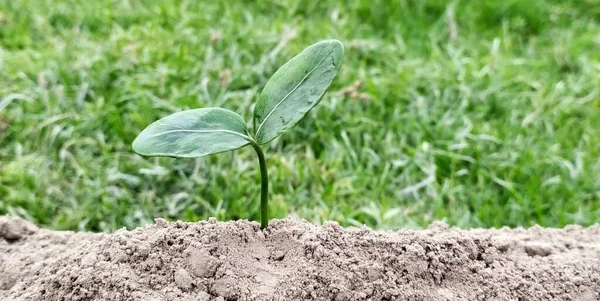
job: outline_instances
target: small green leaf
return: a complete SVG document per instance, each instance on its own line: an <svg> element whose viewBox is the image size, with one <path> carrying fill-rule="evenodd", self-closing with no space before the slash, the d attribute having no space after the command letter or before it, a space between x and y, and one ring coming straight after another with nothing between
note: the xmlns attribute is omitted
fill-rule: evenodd
<svg viewBox="0 0 600 301"><path fill-rule="evenodd" d="M174 113L151 124L139 134L133 143L133 149L136 153L147 156L189 157L198 157L238 149L250 143L246 125L242 117L231 111L219 108L201 108Z"/></svg>
<svg viewBox="0 0 600 301"><path fill-rule="evenodd" d="M274 139L282 133L302 120L313 107L318 104L338 73L344 51L342 43L336 40L323 40L308 47L281 67L267 83L260 96L254 110L254 120L256 140L259 144L264 144Z"/></svg>

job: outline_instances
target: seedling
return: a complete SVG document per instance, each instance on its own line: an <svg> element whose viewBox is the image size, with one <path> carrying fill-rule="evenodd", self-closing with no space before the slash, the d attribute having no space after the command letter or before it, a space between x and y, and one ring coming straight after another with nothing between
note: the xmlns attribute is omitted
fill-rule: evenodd
<svg viewBox="0 0 600 301"><path fill-rule="evenodd" d="M133 143L133 150L140 155L149 156L160 156L184 158L194 158L234 150L251 145L257 153L260 167L261 181L261 202L260 206L261 228L265 228L268 223L268 176L263 146L294 126L305 117L312 108L318 104L338 73L344 51L342 43L336 40L324 40L311 45L281 67L267 82L254 108L254 121L253 134L249 131L246 123L242 117L234 112L220 108L202 108L183 111L172 114L152 123L141 132Z"/></svg>

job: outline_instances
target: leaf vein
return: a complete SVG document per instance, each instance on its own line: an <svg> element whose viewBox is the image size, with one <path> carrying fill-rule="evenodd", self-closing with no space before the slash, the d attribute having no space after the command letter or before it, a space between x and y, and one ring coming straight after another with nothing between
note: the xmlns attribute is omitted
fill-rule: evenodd
<svg viewBox="0 0 600 301"><path fill-rule="evenodd" d="M331 47L331 48L324 56L314 68L308 72L298 84L280 101L279 101L267 115L263 120L259 126L256 131L256 137L257 139L259 135L262 128L262 127L269 118L278 107L293 93L303 84L306 80L325 60L333 51L335 47Z"/></svg>
<svg viewBox="0 0 600 301"><path fill-rule="evenodd" d="M224 130L219 129L207 130L192 130L178 129L176 130L166 131L158 133L150 137L152 137L153 138L164 135L177 132L183 132L200 133L198 134L204 133L208 133L221 132L236 135L245 139L247 141L249 137L247 136L234 131Z"/></svg>

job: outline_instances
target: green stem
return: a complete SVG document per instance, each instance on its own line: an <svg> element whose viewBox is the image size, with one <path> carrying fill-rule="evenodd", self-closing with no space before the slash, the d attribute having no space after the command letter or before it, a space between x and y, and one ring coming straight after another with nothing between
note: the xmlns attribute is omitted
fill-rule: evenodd
<svg viewBox="0 0 600 301"><path fill-rule="evenodd" d="M261 229L265 229L268 224L268 175L265 157L262 148L255 142L251 142L252 145L256 152L258 156L260 166L261 180L261 202L260 206L261 224Z"/></svg>

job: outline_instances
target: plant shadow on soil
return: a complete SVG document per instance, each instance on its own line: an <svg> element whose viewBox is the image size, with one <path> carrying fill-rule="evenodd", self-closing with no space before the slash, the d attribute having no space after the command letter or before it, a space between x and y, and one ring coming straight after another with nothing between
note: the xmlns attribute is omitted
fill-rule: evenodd
<svg viewBox="0 0 600 301"><path fill-rule="evenodd" d="M343 228L332 221L319 226L295 219L273 220L268 228L261 232L258 223L245 221L221 222L214 220L195 223L173 222L157 219L154 224L131 231L120 230L112 234L45 231L22 219L0 216L0 300L596 300L600 299L600 227L567 226L563 229L534 227L527 229L483 229L463 230L451 228L442 223L435 223L425 230L375 231L365 228Z"/></svg>

